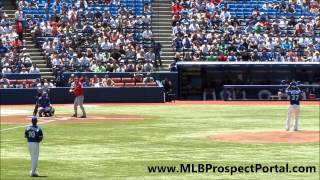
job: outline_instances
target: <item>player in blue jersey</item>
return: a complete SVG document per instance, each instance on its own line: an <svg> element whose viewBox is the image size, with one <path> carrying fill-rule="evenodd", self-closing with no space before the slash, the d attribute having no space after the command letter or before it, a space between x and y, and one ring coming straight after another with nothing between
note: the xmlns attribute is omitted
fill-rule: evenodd
<svg viewBox="0 0 320 180"><path fill-rule="evenodd" d="M291 123L291 119L293 115L294 117L294 125L293 129L294 131L298 131L298 121L300 109L300 101L302 92L297 86L296 82L292 81L289 86L286 90L290 103L287 117L286 124L286 130L289 131L290 129Z"/></svg>
<svg viewBox="0 0 320 180"><path fill-rule="evenodd" d="M45 91L40 97L39 96L37 100L38 112L38 113L41 118L44 114L47 117L49 117L53 115L54 113L54 109L55 108L51 107L50 100L47 93Z"/></svg>
<svg viewBox="0 0 320 180"><path fill-rule="evenodd" d="M37 125L37 117L35 116L33 116L31 121L32 123L32 125L27 126L25 130L25 138L27 138L28 144L28 148L30 153L31 159L31 167L30 176L35 177L37 177L38 176L37 169L39 154L39 145L43 138L43 133L40 127L38 126Z"/></svg>

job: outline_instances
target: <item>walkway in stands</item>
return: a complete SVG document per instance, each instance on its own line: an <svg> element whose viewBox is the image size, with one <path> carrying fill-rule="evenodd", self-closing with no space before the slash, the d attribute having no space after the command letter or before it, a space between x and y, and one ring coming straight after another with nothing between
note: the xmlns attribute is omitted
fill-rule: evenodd
<svg viewBox="0 0 320 180"><path fill-rule="evenodd" d="M172 62L173 62L174 54L172 47L172 31L171 16L172 18L171 11L171 1L169 0L154 0L152 6L153 10L152 23L152 31L155 38L155 40L160 42L162 46L162 52L161 57L163 65L163 70L167 70L168 69L168 65Z"/></svg>

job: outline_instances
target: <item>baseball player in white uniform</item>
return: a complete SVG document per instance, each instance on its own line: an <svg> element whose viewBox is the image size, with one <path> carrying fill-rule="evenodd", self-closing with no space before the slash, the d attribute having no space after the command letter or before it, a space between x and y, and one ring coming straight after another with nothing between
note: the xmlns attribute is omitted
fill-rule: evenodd
<svg viewBox="0 0 320 180"><path fill-rule="evenodd" d="M294 118L294 125L293 129L294 131L298 131L298 125L300 109L300 105L301 93L302 93L300 89L297 87L295 82L291 82L289 86L286 90L290 103L289 107L288 112L286 123L286 130L289 131L291 126L291 121L293 115Z"/></svg>

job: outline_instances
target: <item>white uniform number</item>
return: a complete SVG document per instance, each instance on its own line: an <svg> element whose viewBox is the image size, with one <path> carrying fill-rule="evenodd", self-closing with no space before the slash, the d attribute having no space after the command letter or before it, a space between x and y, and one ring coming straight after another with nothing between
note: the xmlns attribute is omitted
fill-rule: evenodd
<svg viewBox="0 0 320 180"><path fill-rule="evenodd" d="M293 101L297 101L299 99L299 95L291 95Z"/></svg>
<svg viewBox="0 0 320 180"><path fill-rule="evenodd" d="M28 134L29 138L35 138L35 131L29 131Z"/></svg>

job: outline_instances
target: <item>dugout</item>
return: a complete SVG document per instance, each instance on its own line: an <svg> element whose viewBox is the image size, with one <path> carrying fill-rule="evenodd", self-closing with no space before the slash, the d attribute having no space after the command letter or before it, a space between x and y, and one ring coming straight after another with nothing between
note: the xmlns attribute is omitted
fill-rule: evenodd
<svg viewBox="0 0 320 180"><path fill-rule="evenodd" d="M226 97L230 97L230 93L224 91L224 85L280 85L281 80L291 81L293 80L300 81L304 84L313 84L320 83L320 64L317 62L181 62L177 63L178 69L178 77L179 83L178 96L180 99L187 100L217 99L225 99ZM253 91L249 91L245 93L247 97L254 97L250 93ZM238 95L242 93L241 88L239 89ZM275 93L273 90L271 93Z"/></svg>

